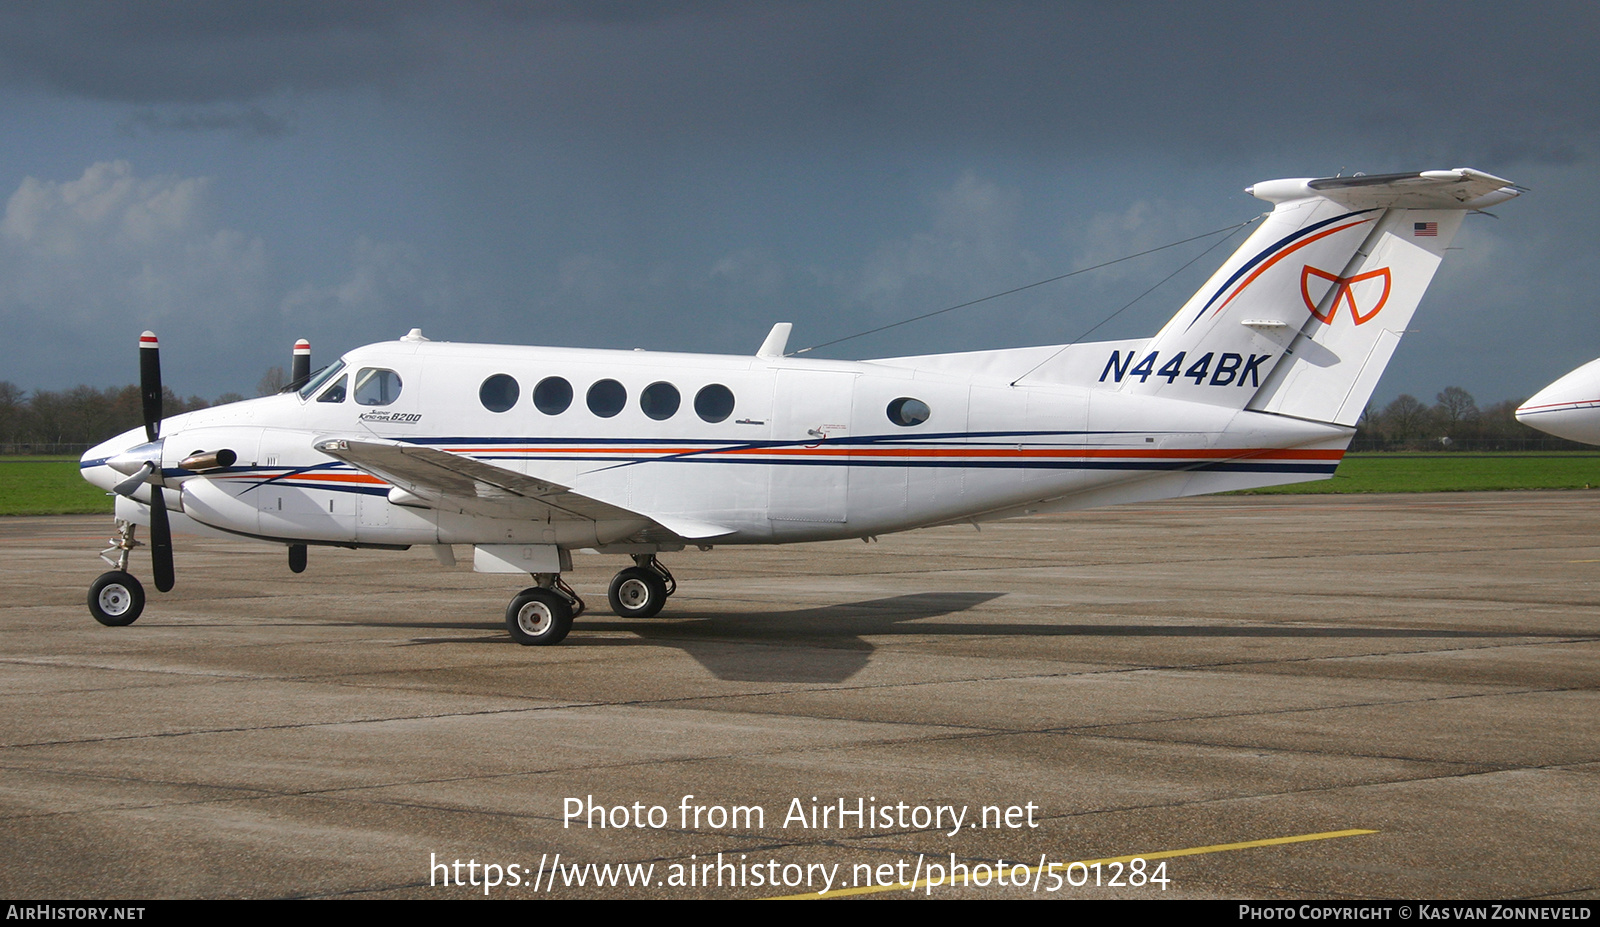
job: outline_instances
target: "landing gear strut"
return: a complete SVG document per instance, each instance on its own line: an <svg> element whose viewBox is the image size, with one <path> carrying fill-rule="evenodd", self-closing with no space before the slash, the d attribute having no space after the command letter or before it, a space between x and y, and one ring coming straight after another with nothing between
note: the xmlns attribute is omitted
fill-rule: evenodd
<svg viewBox="0 0 1600 927"><path fill-rule="evenodd" d="M111 546L101 553L101 558L114 569L101 575L90 586L87 603L92 616L103 625L117 627L131 625L139 618L145 603L145 594L142 584L127 571L130 552L141 544L135 538L136 524L117 519L118 537L110 539ZM107 555L113 552L117 553L116 560Z"/></svg>
<svg viewBox="0 0 1600 927"><path fill-rule="evenodd" d="M628 618L652 618L660 612L667 598L676 591L676 583L671 573L651 554L638 554L633 557L636 565L617 572L608 589L608 602L615 615Z"/></svg>
<svg viewBox="0 0 1600 927"><path fill-rule="evenodd" d="M516 642L525 646L548 646L561 642L570 632L573 620L585 611L585 603L560 577L560 573L537 573L532 575L538 585L525 589L512 598L506 612L506 623L511 636Z"/></svg>

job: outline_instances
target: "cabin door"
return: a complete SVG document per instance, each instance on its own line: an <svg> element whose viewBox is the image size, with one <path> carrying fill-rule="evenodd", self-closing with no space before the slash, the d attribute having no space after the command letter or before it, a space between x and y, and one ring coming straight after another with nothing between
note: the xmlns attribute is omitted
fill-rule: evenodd
<svg viewBox="0 0 1600 927"><path fill-rule="evenodd" d="M769 472L769 521L840 523L846 522L850 475L848 452L849 425L856 374L838 372L783 370L778 372L773 407L772 466Z"/></svg>

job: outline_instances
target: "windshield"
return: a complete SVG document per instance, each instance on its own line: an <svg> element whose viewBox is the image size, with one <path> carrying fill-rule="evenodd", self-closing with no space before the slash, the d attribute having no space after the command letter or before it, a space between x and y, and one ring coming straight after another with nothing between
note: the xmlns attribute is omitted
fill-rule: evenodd
<svg viewBox="0 0 1600 927"><path fill-rule="evenodd" d="M340 360L335 363L323 368L314 374L306 384L298 391L301 399L307 399L319 389L324 383L344 369L345 365L344 360Z"/></svg>

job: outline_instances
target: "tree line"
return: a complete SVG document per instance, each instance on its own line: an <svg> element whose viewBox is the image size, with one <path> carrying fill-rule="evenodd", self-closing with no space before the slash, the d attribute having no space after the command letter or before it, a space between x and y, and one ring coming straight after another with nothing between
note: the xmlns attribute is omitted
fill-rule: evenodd
<svg viewBox="0 0 1600 927"><path fill-rule="evenodd" d="M1467 390L1453 386L1439 392L1432 406L1407 393L1381 407L1369 406L1359 421L1352 451L1492 451L1584 449L1584 445L1548 436L1516 421L1513 413L1521 403L1510 399L1481 409ZM143 423L138 386L98 389L86 385L63 391L25 391L10 382L0 381L0 454L48 454L75 453ZM164 414L168 416L244 399L238 393L226 393L210 401L196 395L181 399L168 388L164 392ZM257 388L258 395L270 395L283 387L286 378L281 367L274 367L263 376Z"/></svg>
<svg viewBox="0 0 1600 927"><path fill-rule="evenodd" d="M143 424L141 392L137 385L99 389L84 385L61 391L25 391L8 381L0 381L0 454L77 454L111 437ZM163 417L243 400L245 396L230 391L211 401L199 396L179 397L168 387L163 388ZM282 367L270 368L258 384L257 395L269 395L280 390L287 380Z"/></svg>
<svg viewBox="0 0 1600 927"><path fill-rule="evenodd" d="M1411 394L1402 394L1382 407L1368 406L1358 423L1356 436L1351 445L1351 451L1473 451L1584 450L1586 445L1547 435L1517 421L1514 412L1525 400L1505 400L1480 409L1472 395L1461 387L1451 386L1438 393L1431 406Z"/></svg>

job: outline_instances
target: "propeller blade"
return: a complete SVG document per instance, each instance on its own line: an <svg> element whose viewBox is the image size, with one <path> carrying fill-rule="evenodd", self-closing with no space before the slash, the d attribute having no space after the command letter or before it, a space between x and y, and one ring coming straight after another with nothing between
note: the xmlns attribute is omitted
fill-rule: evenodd
<svg viewBox="0 0 1600 927"><path fill-rule="evenodd" d="M295 342L293 349L289 383L286 389L297 389L305 385L308 381L311 373L310 358L310 343L305 339L300 339Z"/></svg>
<svg viewBox="0 0 1600 927"><path fill-rule="evenodd" d="M140 469L113 487L113 492L121 496L132 497L138 486L143 485L156 466L155 461L147 461Z"/></svg>
<svg viewBox="0 0 1600 927"><path fill-rule="evenodd" d="M154 486L152 490L150 533L151 537L152 569L157 589L162 592L170 591L175 584L174 562L169 519L162 486Z"/></svg>
<svg viewBox="0 0 1600 927"><path fill-rule="evenodd" d="M157 438L162 415L162 388L160 368L158 339L153 332L145 331L140 338L140 385L145 429L149 441L154 442Z"/></svg>

